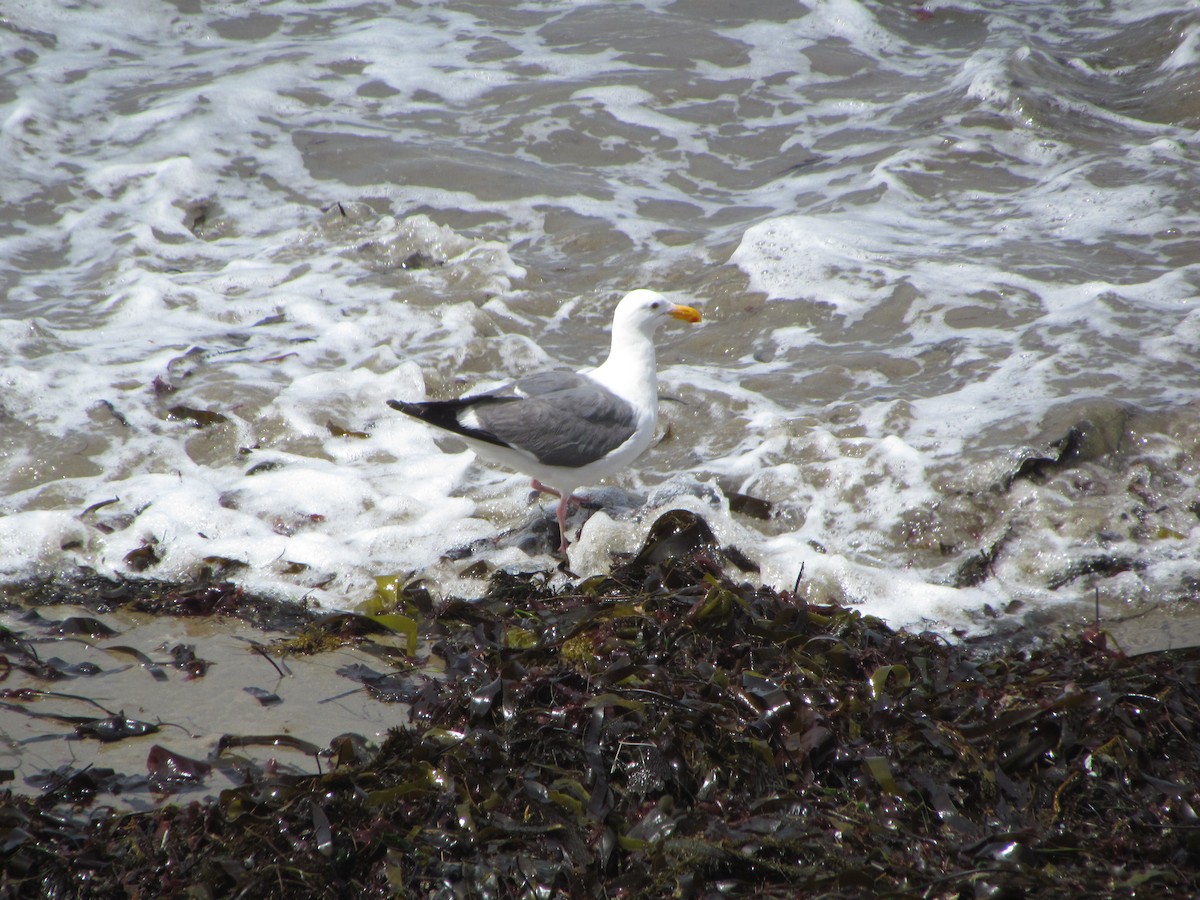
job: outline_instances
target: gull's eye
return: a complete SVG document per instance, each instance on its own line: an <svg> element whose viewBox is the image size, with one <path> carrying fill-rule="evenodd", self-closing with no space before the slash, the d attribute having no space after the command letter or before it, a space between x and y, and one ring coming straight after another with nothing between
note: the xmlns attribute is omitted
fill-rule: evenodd
<svg viewBox="0 0 1200 900"><path fill-rule="evenodd" d="M663 305L661 301L655 301L650 304L650 308L656 310L661 309Z"/></svg>

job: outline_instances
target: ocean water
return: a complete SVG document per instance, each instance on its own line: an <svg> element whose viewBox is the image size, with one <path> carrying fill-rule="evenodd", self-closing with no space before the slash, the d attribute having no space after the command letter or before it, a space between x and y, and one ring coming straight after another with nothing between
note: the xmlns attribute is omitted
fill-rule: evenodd
<svg viewBox="0 0 1200 900"><path fill-rule="evenodd" d="M594 491L569 563L581 575L606 569L611 553L634 550L663 509L693 508L762 569L755 579L848 603L902 625L978 626L1002 618L1104 607L1107 614L1200 600L1200 298L1200 8L1193 2L780 2L299 2L201 3L196 0L10 1L0 22L0 581L80 571L190 579L205 570L258 589L333 608L369 598L377 575L413 572L451 593L478 590L476 562L526 569L549 565L548 503L530 504L526 479L474 463L469 451L386 408L387 398L446 397L545 367L593 365L604 356L612 305L629 288L651 287L704 310L705 324L662 331L663 440L631 471ZM728 498L742 492L769 502L769 518L748 516Z"/></svg>

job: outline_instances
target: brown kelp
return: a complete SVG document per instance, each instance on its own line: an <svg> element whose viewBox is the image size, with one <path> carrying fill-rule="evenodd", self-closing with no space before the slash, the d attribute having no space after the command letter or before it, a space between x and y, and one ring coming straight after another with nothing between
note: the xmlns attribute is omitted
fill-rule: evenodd
<svg viewBox="0 0 1200 900"><path fill-rule="evenodd" d="M436 598L426 586L385 579L368 618L403 635L415 657L344 669L346 686L396 704L398 724L378 748L347 734L322 753L319 773L299 774L250 765L239 769L241 781L210 800L138 813L63 808L63 793L6 799L0 814L1 896L252 896L649 896L968 897L1185 895L1199 891L1200 650L1182 650L1129 658L1113 650L1097 629L1051 640L949 641L936 634L899 632L853 609L805 602L793 593L744 583L701 519L676 511L658 522L641 552L602 575L560 586L545 573L496 572L479 599ZM151 749L161 789L205 779L235 744L222 742L208 763ZM339 620L323 627L339 640L371 643L375 630Z"/></svg>

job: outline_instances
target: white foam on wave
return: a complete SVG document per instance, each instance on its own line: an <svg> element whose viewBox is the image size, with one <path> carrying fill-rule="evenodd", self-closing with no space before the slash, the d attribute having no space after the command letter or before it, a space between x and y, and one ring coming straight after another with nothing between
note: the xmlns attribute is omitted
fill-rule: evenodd
<svg viewBox="0 0 1200 900"><path fill-rule="evenodd" d="M19 389L20 405L6 404L10 413L52 432L75 434L102 397L119 421L80 443L105 476L52 481L8 493L0 540L0 570L14 576L35 559L49 568L83 565L108 573L131 572L129 555L149 546L157 560L152 571L159 577L189 578L205 559L228 568L246 585L339 604L370 591L373 572L419 568L448 541L482 537L487 526L471 518L472 502L452 497L462 483L470 455L446 456L424 429L385 410L388 396L419 397L425 386L413 356L422 352L460 360L481 319L473 304L459 303L424 312L395 303L384 292L359 290L352 313L319 297L325 290L340 295L343 266L329 261L289 278L290 264L263 258L251 265L239 260L193 287L192 303L182 307L167 301L174 284L153 273L125 272L126 287L111 297L102 332L58 332L71 343L71 352L43 356L6 371L6 381ZM376 246L442 260L428 279L460 278L505 291L519 270L498 245L468 240L420 216L410 221L381 218L367 229ZM218 415L221 420L198 429L189 412L167 415L174 406ZM73 514L33 511L50 493ZM172 326L148 334L145 322L163 318ZM254 320L281 310L278 323L255 327ZM196 340L211 344L209 350L188 351ZM369 434L341 436L331 426ZM292 299L271 289L286 284Z"/></svg>
<svg viewBox="0 0 1200 900"><path fill-rule="evenodd" d="M751 290L758 291L773 299L808 299L831 304L841 313L853 315L871 306L872 302L861 295L865 285L877 303L881 294L891 291L891 279L877 279L869 268L874 251L864 243L861 225L841 231L822 218L820 226L806 216L774 218L748 230L730 260L746 272ZM848 282L852 279L858 283L852 287Z"/></svg>
<svg viewBox="0 0 1200 900"><path fill-rule="evenodd" d="M879 447L901 435L912 452L907 465L922 481L943 483L963 453L980 454L996 433L1034 435L1054 398L1109 396L1148 406L1186 402L1193 395L1186 366L1168 373L1148 368L1132 345L1149 348L1161 359L1181 360L1195 340L1187 324L1197 299L1195 267L1146 248L1169 246L1181 220L1193 219L1176 184L1131 160L1171 159L1177 149L1178 129L1135 121L1093 103L1053 100L1047 104L1069 114L1127 128L1115 157L1106 146L1045 139L1040 97L1012 78L1012 67L1031 63L1030 32L1018 19L989 19L991 42L950 72L949 89L977 103L973 119L944 119L933 134L877 143L875 161L859 173L846 169L801 171L792 179L797 197L814 198L804 210L767 218L746 230L731 260L746 274L751 287L777 302L830 305L837 323L871 322L887 309L905 309L886 354L915 363L950 350L965 378L941 378L905 396L903 418L855 410L863 446ZM1094 545L1095 518L1068 534L1041 535L1053 515L1049 491L1028 502L1038 515L1003 519L1014 534L1039 534L1026 549L1012 547L987 584L994 602L1005 596L1048 602L1056 597L1044 584L1073 583L1072 564L1083 551L1105 559L1111 547ZM821 535L838 535L841 547L852 546L851 534L886 535L888 526L937 509L940 487L924 497L891 483L884 492L893 505L839 491L822 485L823 499L838 509L841 521L826 515ZM970 167L978 159L1005 169L996 187L941 194L929 191L956 162ZM836 329L803 329L799 342L775 341L781 359L758 366L778 374L803 352L838 347ZM1167 594L1180 590L1166 562L1149 562L1139 577ZM999 480L1017 453L1015 446L960 482ZM1171 546L1124 548L1131 558L1165 559ZM768 483L773 461L760 453L754 459L759 483ZM817 500L803 529L774 539L785 546L801 535L822 505ZM884 539L885 568L896 565L898 543ZM852 473L859 484L880 477L877 464ZM979 109L1000 113L1007 126L996 130ZM782 479L814 477L779 466ZM900 284L912 295L902 306L896 302ZM861 406L870 385L848 397ZM1191 533L1172 523L1162 533ZM1016 297L1013 317L1002 303Z"/></svg>
<svg viewBox="0 0 1200 900"><path fill-rule="evenodd" d="M1194 388L1195 266L1181 244L1192 223L1187 131L1039 82L1053 46L1184 8L1163 0L1138 11L929 3L934 23L921 27L850 0L776 6L755 22L691 12L683 5L472 7L273 3L268 32L239 35L236 7L180 8L130 0L117 6L18 6L4 35L29 64L4 76L14 100L0 114L0 197L7 213L0 253L13 267L1 304L0 573L82 566L127 574L146 546L158 560L152 574L186 577L208 564L251 586L338 606L369 594L373 574L426 568L448 549L493 536L525 511L521 478L480 480L468 457L384 406L389 397L445 396L551 364L584 365L603 349L608 299L645 278L718 307L708 338L668 337L661 380L688 403L667 410L677 433L621 484L643 490L684 469L710 489L717 477L775 504L771 521L751 524L719 504L678 495L712 520L721 538L762 559L765 580L788 586L802 564L812 598L844 597L901 623L954 615L1012 596L1048 599L1038 587L1088 541L1085 530L1050 537L1062 486L1020 494L1042 549L1001 559L983 588L948 589L933 527L948 479L987 481L980 462L1027 443L1049 406L1087 386L1140 404L1182 402ZM608 549L633 549L653 514L612 511L589 520L572 561L581 568L606 566ZM1150 568L1156 578L1178 578L1197 535L1171 519ZM1195 53L1187 28L1150 68L1172 78ZM623 17L680 36L677 46L651 46ZM1071 77L1112 78L1089 45ZM1056 115L1084 123L1086 137L1054 130ZM525 564L517 550L502 550L495 562Z"/></svg>

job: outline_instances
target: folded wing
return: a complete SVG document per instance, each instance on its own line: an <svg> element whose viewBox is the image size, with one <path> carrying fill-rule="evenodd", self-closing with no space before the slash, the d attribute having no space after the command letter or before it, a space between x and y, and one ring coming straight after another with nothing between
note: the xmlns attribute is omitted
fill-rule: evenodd
<svg viewBox="0 0 1200 900"><path fill-rule="evenodd" d="M412 403L390 400L389 406L452 433L521 452L544 465L578 468L600 459L630 439L635 433L638 418L632 405L582 374L565 371L552 371L529 376L491 392L453 400Z"/></svg>

